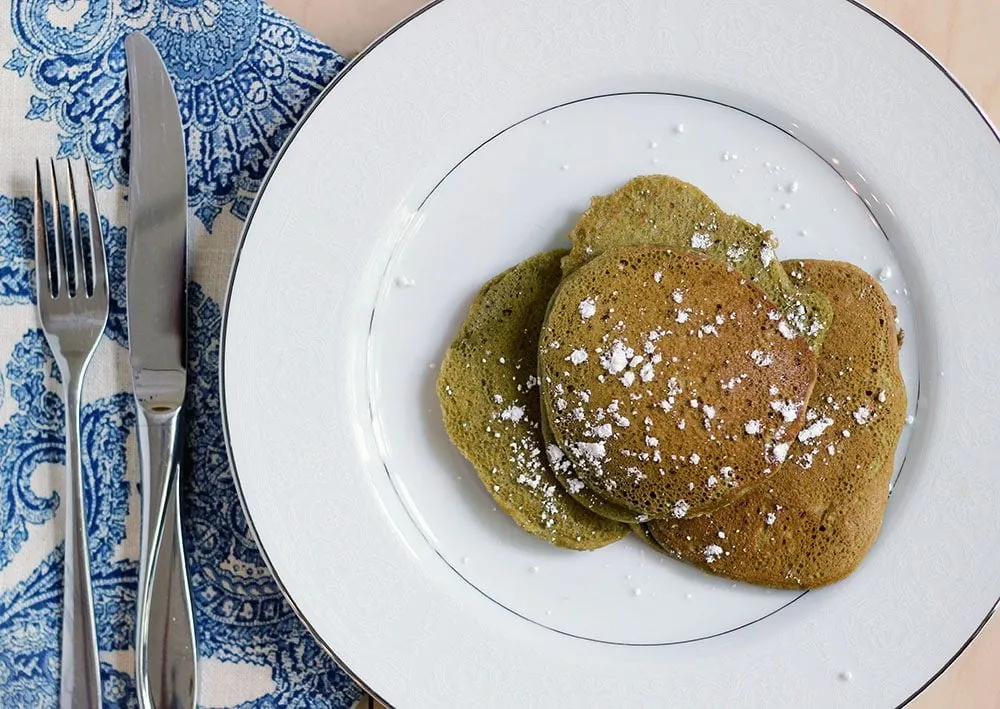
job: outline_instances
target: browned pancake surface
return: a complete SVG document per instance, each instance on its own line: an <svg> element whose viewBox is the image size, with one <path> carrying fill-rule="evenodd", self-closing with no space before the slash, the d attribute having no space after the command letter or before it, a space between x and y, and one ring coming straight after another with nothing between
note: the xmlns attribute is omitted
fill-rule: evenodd
<svg viewBox="0 0 1000 709"><path fill-rule="evenodd" d="M698 516L730 501L779 469L805 420L805 405L816 377L815 358L805 338L798 336L764 293L738 272L707 256L649 246L618 249L598 256L565 279L551 301L539 344L542 402L557 444L572 463L574 474L607 501L652 519Z"/></svg>
<svg viewBox="0 0 1000 709"><path fill-rule="evenodd" d="M777 242L770 232L735 215L728 214L696 186L668 175L646 175L634 178L611 194L594 198L569 235L574 245L570 254L563 259L563 271L568 274L602 252L628 246L649 245L667 246L676 250L692 249L733 267L761 288L785 316L790 326L817 348L821 343L830 319L830 305L822 294L802 290L791 281L775 254Z"/></svg>
<svg viewBox="0 0 1000 709"><path fill-rule="evenodd" d="M784 266L801 285L825 294L833 305L833 322L818 358L817 382L806 413L807 423L789 452L789 461L771 479L732 504L700 518L651 522L646 528L668 552L713 574L751 583L781 588L812 588L835 582L854 571L876 538L883 518L896 447L904 423L907 399L899 364L895 309L878 283L857 267L847 263L823 261L789 261Z"/></svg>

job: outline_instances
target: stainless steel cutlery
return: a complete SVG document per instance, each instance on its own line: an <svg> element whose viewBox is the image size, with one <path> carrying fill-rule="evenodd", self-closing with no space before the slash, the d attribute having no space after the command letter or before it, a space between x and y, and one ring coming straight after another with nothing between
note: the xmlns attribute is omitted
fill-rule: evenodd
<svg viewBox="0 0 1000 709"><path fill-rule="evenodd" d="M183 709L195 707L197 681L195 639L180 514L180 467L183 449L183 410L186 382L187 176L184 139L175 95L161 58L152 43L141 34L130 34L125 42L131 121L131 158L129 176L129 212L126 257L126 278L130 360L134 394L137 405L141 503L140 553L136 634L136 674L140 708Z"/></svg>
<svg viewBox="0 0 1000 709"><path fill-rule="evenodd" d="M135 633L135 673L139 706L145 709L194 709L197 695L197 652L181 522L181 463L183 452L183 409L186 389L187 179L185 147L176 97L159 54L151 42L141 34L131 34L125 41L131 124L131 150L128 203L129 211L126 253L126 288L130 362L136 407L140 476L140 547ZM36 159L34 206L37 302L43 331L54 355L64 383L66 429L65 544L65 582L62 639L61 707L101 707L100 673L84 507L80 420L80 403L84 376L107 323L110 303L106 257L89 165L86 169L89 213L84 230L78 208L76 185L71 164L67 161L68 220L62 216L55 162L49 162L51 189L51 231L42 194L42 167Z"/></svg>
<svg viewBox="0 0 1000 709"><path fill-rule="evenodd" d="M87 237L81 227L74 175L70 161L65 162L69 204L68 223L64 225L55 162L49 161L52 231L47 228L43 197L41 166L35 159L34 216L37 305L43 331L55 358L64 386L66 445L66 479L63 506L65 511L64 592L62 627L60 704L64 707L86 707L96 709L101 706L100 676L86 527L81 443L80 406L84 379L89 363L105 329L109 312L109 288L105 252L89 166L85 167L89 210Z"/></svg>

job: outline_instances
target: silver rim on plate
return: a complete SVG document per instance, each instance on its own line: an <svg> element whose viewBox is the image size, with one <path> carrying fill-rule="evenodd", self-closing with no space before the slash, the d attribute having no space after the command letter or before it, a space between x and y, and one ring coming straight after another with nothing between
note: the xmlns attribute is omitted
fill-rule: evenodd
<svg viewBox="0 0 1000 709"><path fill-rule="evenodd" d="M226 294L220 348L220 387L223 422L227 448L235 484L248 525L258 544L262 557L271 571L280 590L292 609L325 650L372 696L379 698L378 693L367 686L363 678L339 658L333 647L325 641L302 612L275 568L268 554L266 546L259 535L247 502L236 466L231 440L229 417L227 410L225 353L229 323L230 303L243 249L257 209L271 179L289 148L314 111L352 70L386 40L417 17L442 4L445 0L435 0L389 30L351 61L337 77L321 93L299 121L275 158L263 180L260 190L249 211L236 253ZM988 117L954 76L922 46L884 17L854 0L844 0L850 5L880 22L904 39L922 54L956 87L979 115L999 143L1000 137ZM978 626L956 653L921 686L913 691L898 707L905 706L943 673L976 637L992 616L1000 600L998 597Z"/></svg>

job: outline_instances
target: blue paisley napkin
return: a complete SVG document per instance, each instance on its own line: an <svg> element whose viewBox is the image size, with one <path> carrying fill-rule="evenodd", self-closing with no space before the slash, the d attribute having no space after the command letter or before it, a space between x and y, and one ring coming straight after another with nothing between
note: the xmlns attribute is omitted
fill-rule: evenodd
<svg viewBox="0 0 1000 709"><path fill-rule="evenodd" d="M0 707L55 707L58 694L62 568L63 417L59 373L39 328L34 306L31 182L35 155L88 159L93 167L113 278L111 319L90 371L82 419L89 530L105 707L134 706L132 619L136 592L137 518L135 415L129 388L123 278L126 208L128 131L123 38L129 31L142 30L156 43L174 80L185 128L189 167L189 207L194 249L190 309L190 347L186 506L199 640L202 706L349 707L360 692L312 639L280 595L248 531L229 470L220 419L217 377L221 301L233 251L244 218L269 164L296 119L343 65L342 57L257 0L10 0L10 13L0 17L0 651Z"/></svg>

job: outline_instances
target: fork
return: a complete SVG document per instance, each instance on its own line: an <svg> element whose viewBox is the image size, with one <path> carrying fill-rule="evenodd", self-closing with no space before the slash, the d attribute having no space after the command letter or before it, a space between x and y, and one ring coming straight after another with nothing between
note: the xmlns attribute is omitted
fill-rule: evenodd
<svg viewBox="0 0 1000 709"><path fill-rule="evenodd" d="M89 205L89 250L85 252L71 161L66 160L66 177L68 182L70 243L65 239L54 160L50 160L51 202L54 233L50 236L47 229L42 196L41 166L35 160L34 214L37 302L42 328L63 379L65 407L66 451L64 577L64 596L62 625L60 707L101 707L101 687L84 504L84 485L81 460L80 403L86 370L107 323L109 312L109 288L105 252L89 164L85 163Z"/></svg>

